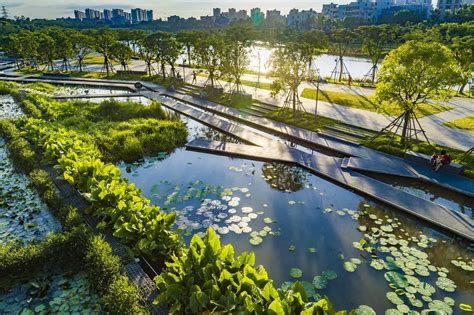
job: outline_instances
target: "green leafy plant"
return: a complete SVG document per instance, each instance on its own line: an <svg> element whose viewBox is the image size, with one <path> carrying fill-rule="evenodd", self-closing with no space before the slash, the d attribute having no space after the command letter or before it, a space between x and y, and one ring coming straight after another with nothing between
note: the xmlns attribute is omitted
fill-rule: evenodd
<svg viewBox="0 0 474 315"><path fill-rule="evenodd" d="M272 282L263 266L255 267L255 256L253 252L245 252L235 258L232 245L221 246L219 239L213 230L209 228L204 239L194 235L188 248L179 256L173 255L170 262L165 263L167 268L154 279L160 293L154 303L166 302L170 303L170 312L174 314L219 313L246 313L262 314L266 312L270 314L330 314L335 313L328 301L324 299L314 303L308 303L308 298L301 283L296 282L291 290L283 291L275 289Z"/></svg>

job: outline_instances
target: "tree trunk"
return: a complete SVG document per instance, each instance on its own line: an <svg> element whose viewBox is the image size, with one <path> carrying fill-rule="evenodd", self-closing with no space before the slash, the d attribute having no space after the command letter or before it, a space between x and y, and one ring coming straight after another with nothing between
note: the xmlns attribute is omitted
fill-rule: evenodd
<svg viewBox="0 0 474 315"><path fill-rule="evenodd" d="M211 82L211 88L214 89L214 72L209 72L209 78Z"/></svg>
<svg viewBox="0 0 474 315"><path fill-rule="evenodd" d="M166 78L165 67L164 63L161 63L162 74L163 78Z"/></svg>
<svg viewBox="0 0 474 315"><path fill-rule="evenodd" d="M188 61L188 65L191 66L191 50L189 46L187 48Z"/></svg>
<svg viewBox="0 0 474 315"><path fill-rule="evenodd" d="M104 65L106 69L107 78L109 75L109 67L108 56L106 55L104 55Z"/></svg>
<svg viewBox="0 0 474 315"><path fill-rule="evenodd" d="M340 67L339 82L343 81L342 80L343 70L343 57L341 54L339 59L340 61Z"/></svg>
<svg viewBox="0 0 474 315"><path fill-rule="evenodd" d="M406 148L408 144L409 139L408 138L408 128L410 123L410 119L411 115L410 114L410 110L407 110L404 114L404 121L401 138L401 143L402 147Z"/></svg>
<svg viewBox="0 0 474 315"><path fill-rule="evenodd" d="M296 100L297 94L295 90L293 90L292 94L293 92L293 119L297 118L296 117Z"/></svg>
<svg viewBox="0 0 474 315"><path fill-rule="evenodd" d="M377 64L374 64L372 70L372 84L376 83L375 82L375 78L377 66Z"/></svg>
<svg viewBox="0 0 474 315"><path fill-rule="evenodd" d="M458 93L462 93L464 89L467 84L468 83L463 82L458 91Z"/></svg>

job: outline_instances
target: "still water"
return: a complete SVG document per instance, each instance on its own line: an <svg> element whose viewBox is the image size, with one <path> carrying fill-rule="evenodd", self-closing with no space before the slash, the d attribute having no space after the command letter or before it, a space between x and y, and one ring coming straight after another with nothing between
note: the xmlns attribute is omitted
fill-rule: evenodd
<svg viewBox="0 0 474 315"><path fill-rule="evenodd" d="M268 163L188 151L181 147L170 154L163 153L136 163L119 165L125 177L140 188L147 197L167 211L176 211L178 215L176 227L182 229L187 243L195 232L201 234L210 226L216 230L223 243L232 243L237 252L252 251L256 252L257 264L264 265L277 286L287 286L289 281L302 280L310 295L327 295L339 309L351 309L363 304L370 306L380 313L387 309L412 310L420 311L429 308L459 313L459 303L470 303L474 300L473 275L474 260L473 245L454 238L437 229L377 202L371 200L293 166L277 163ZM221 138L220 134L188 118L182 118L187 122L190 133L189 140L198 137L217 140ZM394 289L390 289L388 280L397 284Z"/></svg>

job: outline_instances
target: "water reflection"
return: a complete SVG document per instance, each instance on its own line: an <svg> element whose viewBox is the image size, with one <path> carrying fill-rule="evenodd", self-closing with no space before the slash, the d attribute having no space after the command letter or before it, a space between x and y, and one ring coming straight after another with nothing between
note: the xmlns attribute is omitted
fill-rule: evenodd
<svg viewBox="0 0 474 315"><path fill-rule="evenodd" d="M266 182L272 187L278 190L286 192L295 192L299 190L303 189L308 182L307 179L308 173L297 167L279 163L273 162L269 163L264 163L262 167L262 175Z"/></svg>

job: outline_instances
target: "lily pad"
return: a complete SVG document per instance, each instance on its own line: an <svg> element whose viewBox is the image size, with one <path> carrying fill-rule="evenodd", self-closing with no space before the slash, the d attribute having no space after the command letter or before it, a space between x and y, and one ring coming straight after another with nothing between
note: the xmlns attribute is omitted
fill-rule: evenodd
<svg viewBox="0 0 474 315"><path fill-rule="evenodd" d="M346 271L351 272L355 272L356 268L357 270L357 265L350 261L346 261L343 266Z"/></svg>
<svg viewBox="0 0 474 315"><path fill-rule="evenodd" d="M290 276L297 279L297 278L301 278L302 276L302 270L298 268L291 268L290 271Z"/></svg>
<svg viewBox="0 0 474 315"><path fill-rule="evenodd" d="M328 271L323 271L322 273L322 277L328 280L333 280L337 278L337 273L331 270L326 270Z"/></svg>
<svg viewBox="0 0 474 315"><path fill-rule="evenodd" d="M321 276L315 276L312 283L315 288L318 289L322 289L326 288L326 287L328 283L328 279L325 278Z"/></svg>
<svg viewBox="0 0 474 315"><path fill-rule="evenodd" d="M375 309L374 311L370 306L365 305L361 305L356 309L354 310L354 314L359 315L376 315Z"/></svg>

